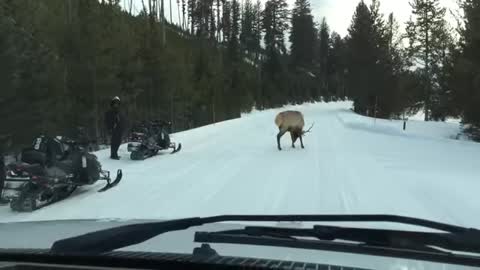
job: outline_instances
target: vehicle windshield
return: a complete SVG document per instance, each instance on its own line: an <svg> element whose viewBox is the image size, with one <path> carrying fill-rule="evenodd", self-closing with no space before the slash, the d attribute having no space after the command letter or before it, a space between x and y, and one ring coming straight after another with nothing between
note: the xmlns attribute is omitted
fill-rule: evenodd
<svg viewBox="0 0 480 270"><path fill-rule="evenodd" d="M480 4L478 0L80 0L0 0L0 248L50 248L55 241L96 230L140 222L226 215L393 215L417 218L468 228L480 228L479 208L480 172ZM373 256L327 251L221 244L213 245L218 253L234 256L276 256L280 259L380 269L380 264L366 264ZM247 222L233 220L167 233L156 238L163 248L155 249L148 242L126 249L133 250L189 253L201 244L192 241L197 230L225 230L224 226L245 226ZM322 225L393 230L439 231L428 228L389 222L313 222L294 220L287 222L254 222L247 225L303 228ZM423 261L375 257L397 269L421 269ZM396 241L365 242L360 243L398 249ZM176 238L185 240L185 245L175 246ZM332 240L353 241L343 236ZM430 252L424 241L421 246Z"/></svg>

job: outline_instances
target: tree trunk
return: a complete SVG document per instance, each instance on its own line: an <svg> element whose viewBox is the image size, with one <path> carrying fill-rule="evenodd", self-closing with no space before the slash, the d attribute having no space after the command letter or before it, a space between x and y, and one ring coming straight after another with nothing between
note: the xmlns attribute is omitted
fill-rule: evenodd
<svg viewBox="0 0 480 270"><path fill-rule="evenodd" d="M213 100L212 105L212 123L216 123L216 111L215 104L215 100ZM215 99L215 95L213 95L213 99Z"/></svg>
<svg viewBox="0 0 480 270"><path fill-rule="evenodd" d="M430 111L429 113L430 107L431 83L430 73L429 68L430 62L429 64L430 58L429 60L430 52L430 47L429 32L430 28L429 24L426 24L425 27L425 72L426 80L425 101L425 121L429 121L430 119ZM425 21L428 22L428 15L426 10L424 14L425 18Z"/></svg>
<svg viewBox="0 0 480 270"><path fill-rule="evenodd" d="M170 121L172 124L172 129L174 129L174 126L173 126L175 122L174 115L174 100L175 92L173 91L171 91L170 100Z"/></svg>
<svg viewBox="0 0 480 270"><path fill-rule="evenodd" d="M93 105L93 109L94 133L95 139L98 139L100 135L99 120L99 115L98 98L96 86L96 65L95 60L93 60L93 64L91 65L92 79L92 89Z"/></svg>
<svg viewBox="0 0 480 270"><path fill-rule="evenodd" d="M193 0L189 1L190 4L191 2L190 11L190 17L191 31L191 35L194 35L194 16L193 12L195 7L194 8L194 4Z"/></svg>
<svg viewBox="0 0 480 270"><path fill-rule="evenodd" d="M172 24L173 23L172 12L172 0L169 0L169 5L170 3L169 7L170 13L170 23Z"/></svg>
<svg viewBox="0 0 480 270"><path fill-rule="evenodd" d="M182 22L180 13L180 9L181 9L179 0L177 0L177 5L178 21L178 26L182 28L183 31L182 25ZM183 37L183 32L182 35Z"/></svg>
<svg viewBox="0 0 480 270"><path fill-rule="evenodd" d="M166 28L164 12L164 0L161 0L161 4L160 13L159 17L162 23L162 46L165 47L166 45Z"/></svg>
<svg viewBox="0 0 480 270"><path fill-rule="evenodd" d="M217 41L219 44L221 40L220 39L220 29L221 31L220 22L220 0L217 0Z"/></svg>
<svg viewBox="0 0 480 270"><path fill-rule="evenodd" d="M182 30L186 31L186 23L185 19L186 20L185 16L186 11L185 9L186 5L185 1L187 0L181 0L182 10Z"/></svg>

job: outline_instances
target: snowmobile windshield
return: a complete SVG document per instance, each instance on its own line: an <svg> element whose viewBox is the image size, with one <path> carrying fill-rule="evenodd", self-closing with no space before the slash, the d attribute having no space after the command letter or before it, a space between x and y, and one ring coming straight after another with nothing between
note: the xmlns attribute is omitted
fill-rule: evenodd
<svg viewBox="0 0 480 270"><path fill-rule="evenodd" d="M51 252L58 253L94 253L101 254L144 242L159 235L170 232L213 223L230 221L255 222L368 222L389 222L413 225L426 228L437 232L409 231L318 225L314 225L310 228L284 228L265 226L248 226L241 229L212 232L195 232L194 241L200 243L216 243L261 246L284 247L311 250L320 250L418 260L470 266L480 266L480 231L472 229L420 219L398 216L380 215L288 215L286 216L218 216L202 218L192 218L160 222L135 224L94 232L55 242L51 248ZM463 255L467 252L474 255Z"/></svg>

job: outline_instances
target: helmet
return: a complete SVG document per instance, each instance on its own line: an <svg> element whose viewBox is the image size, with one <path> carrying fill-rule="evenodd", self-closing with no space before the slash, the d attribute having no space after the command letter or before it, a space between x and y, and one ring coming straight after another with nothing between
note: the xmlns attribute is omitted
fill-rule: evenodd
<svg viewBox="0 0 480 270"><path fill-rule="evenodd" d="M119 97L117 96L115 96L111 101L111 106L112 106L116 103L120 103L121 101Z"/></svg>

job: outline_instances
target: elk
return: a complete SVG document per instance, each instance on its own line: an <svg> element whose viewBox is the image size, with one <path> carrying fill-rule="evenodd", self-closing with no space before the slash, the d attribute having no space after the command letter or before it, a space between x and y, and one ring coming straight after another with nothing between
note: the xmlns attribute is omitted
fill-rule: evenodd
<svg viewBox="0 0 480 270"><path fill-rule="evenodd" d="M284 111L277 114L275 119L275 123L279 129L279 133L277 135L277 142L278 150L282 150L280 143L281 138L286 132L290 132L292 143L292 148L295 148L295 143L297 139L300 139L302 150L304 147L302 137L304 134L309 132L313 126L308 130L303 132L304 124L304 118L302 113L298 111Z"/></svg>

